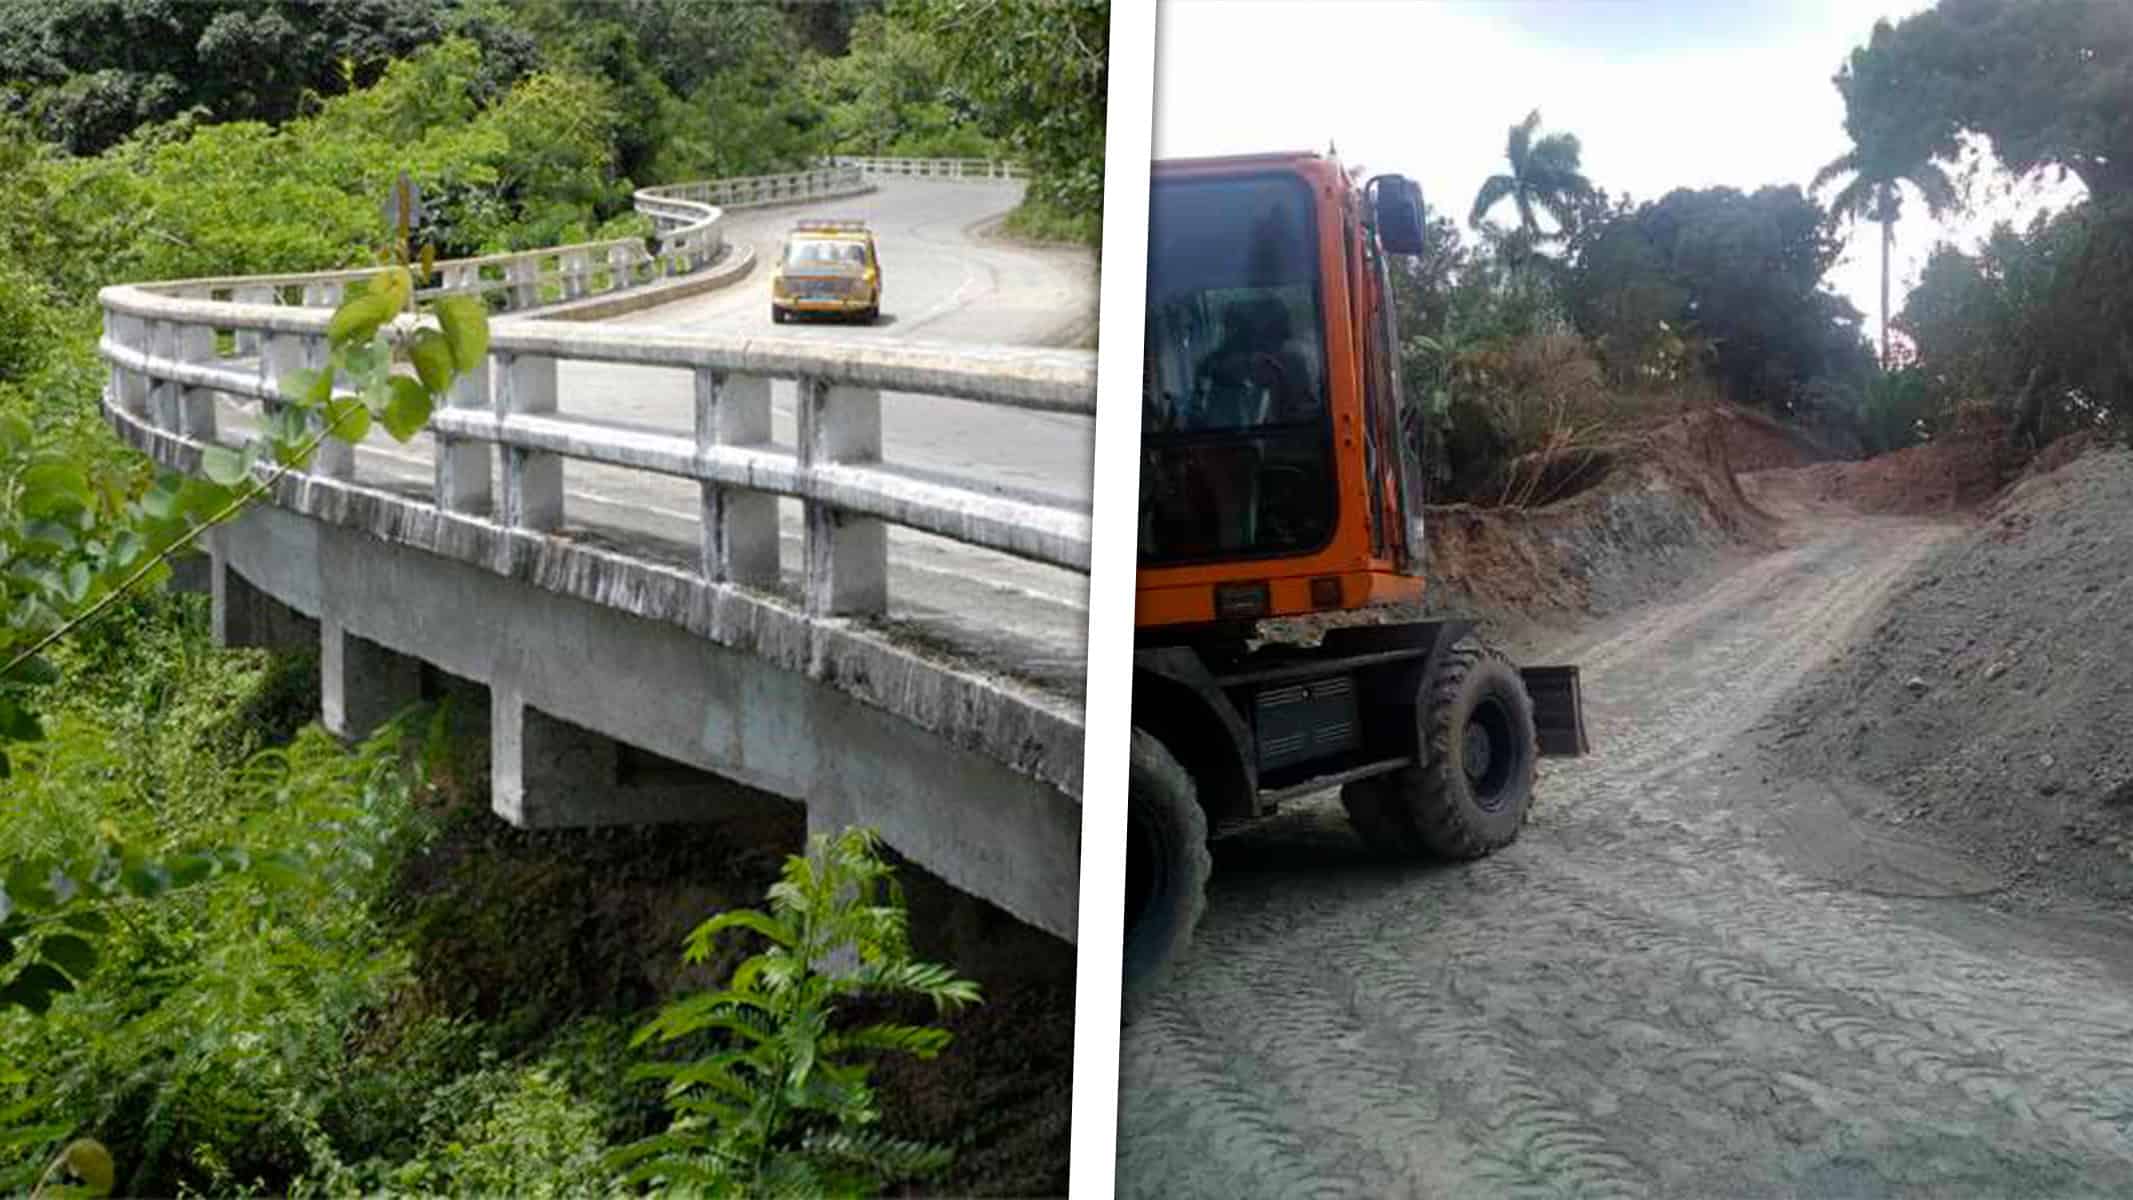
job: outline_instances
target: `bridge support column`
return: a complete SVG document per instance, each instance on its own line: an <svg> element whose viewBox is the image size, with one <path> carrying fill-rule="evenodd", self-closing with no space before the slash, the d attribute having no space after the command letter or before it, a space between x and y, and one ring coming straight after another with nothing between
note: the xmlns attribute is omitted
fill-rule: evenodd
<svg viewBox="0 0 2133 1200"><path fill-rule="evenodd" d="M335 620L321 621L321 717L326 729L338 736L354 740L366 737L403 709L422 700L422 665L419 659L394 652L378 644L353 635Z"/></svg>
<svg viewBox="0 0 2133 1200"><path fill-rule="evenodd" d="M734 803L760 804L763 794L720 777L661 760L646 764L648 756L599 733L571 724L530 706L516 689L493 686L490 693L492 810L515 827L533 829L707 822L729 815Z"/></svg>
<svg viewBox="0 0 2133 1200"><path fill-rule="evenodd" d="M318 622L295 609L285 605L232 570L222 553L211 554L209 569L213 636L217 644L227 648L256 647L285 652L315 650L320 646Z"/></svg>

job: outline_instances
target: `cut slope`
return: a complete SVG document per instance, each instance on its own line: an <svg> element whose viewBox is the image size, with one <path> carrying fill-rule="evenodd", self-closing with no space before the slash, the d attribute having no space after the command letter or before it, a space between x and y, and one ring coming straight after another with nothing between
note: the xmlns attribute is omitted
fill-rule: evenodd
<svg viewBox="0 0 2133 1200"><path fill-rule="evenodd" d="M1568 498L1540 507L1431 506L1425 515L1427 593L1420 605L1399 605L1274 623L1270 637L1307 642L1327 627L1361 623L1391 623L1433 616L1477 618L1492 638L1516 643L1541 630L1558 631L1662 597L1712 567L1728 552L1769 548L1777 522L1745 494L1728 463L1736 448L1760 444L1763 453L1789 457L1806 453L1771 422L1744 421L1725 410L1703 410L1655 424L1588 455L1605 473Z"/></svg>
<svg viewBox="0 0 2133 1200"><path fill-rule="evenodd" d="M2000 499L1976 528L1927 560L1894 599L1873 632L1800 689L1780 712L1788 759L1801 765L1831 763L1887 794L1886 820L1922 823L1947 835L2031 890L2116 901L2133 899L2133 744L2125 732L2133 695L2133 522L2133 452L2091 452L2056 470L2027 479Z"/></svg>

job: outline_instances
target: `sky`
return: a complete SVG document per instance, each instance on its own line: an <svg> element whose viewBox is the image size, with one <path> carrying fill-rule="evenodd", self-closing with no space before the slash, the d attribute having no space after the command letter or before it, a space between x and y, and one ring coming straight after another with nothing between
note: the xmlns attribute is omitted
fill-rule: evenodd
<svg viewBox="0 0 2133 1200"><path fill-rule="evenodd" d="M1159 0L1156 53L1154 148L1156 158L1337 148L1345 164L1417 178L1428 206L1462 223L1484 178L1504 169L1507 129L1538 107L1542 130L1577 134L1587 177L1613 195L1651 201L1678 187L1808 185L1818 167L1848 152L1843 102L1831 80L1852 49L1865 42L1877 17L1896 21L1932 5L1926 0L1376 0ZM2056 208L2082 195L2078 183L2009 179L1985 150L1976 212L1936 223L1912 196L1899 223L1891 263L1891 308L1896 312L1933 246L1943 239L1971 249L1998 218L2024 222L2041 204ZM1848 231L1845 255L1826 282L1860 309L1870 338L1879 314L1880 229L1864 223ZM1507 202L1496 215L1500 224L1516 220Z"/></svg>

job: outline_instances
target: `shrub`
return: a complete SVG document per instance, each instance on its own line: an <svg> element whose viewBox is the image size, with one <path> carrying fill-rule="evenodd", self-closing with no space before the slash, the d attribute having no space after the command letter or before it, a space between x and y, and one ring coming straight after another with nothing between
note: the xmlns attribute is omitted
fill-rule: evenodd
<svg viewBox="0 0 2133 1200"><path fill-rule="evenodd" d="M978 1001L978 987L948 968L911 959L904 900L870 832L851 828L834 839L817 834L806 855L789 858L781 881L769 890L770 910L725 912L699 926L687 941L690 962L709 959L720 933L751 930L770 945L739 965L723 989L689 996L666 1007L636 1041L709 1043L698 1057L675 1063L647 1063L638 1074L668 1080L667 1100L678 1116L666 1132L623 1149L615 1164L637 1164L628 1181L681 1185L718 1195L865 1196L888 1182L938 1173L952 1161L948 1149L882 1136L866 1057L886 1052L934 1058L951 1038L939 1027L883 1022L850 1028L840 1012L859 1002L919 997L944 1012Z"/></svg>

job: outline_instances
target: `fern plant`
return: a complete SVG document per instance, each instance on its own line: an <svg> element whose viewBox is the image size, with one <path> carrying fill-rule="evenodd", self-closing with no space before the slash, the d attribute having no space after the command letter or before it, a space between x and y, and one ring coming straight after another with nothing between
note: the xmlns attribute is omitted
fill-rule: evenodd
<svg viewBox="0 0 2133 1200"><path fill-rule="evenodd" d="M837 836L815 835L805 855L791 857L768 894L769 909L724 912L696 928L686 941L686 962L706 962L722 934L740 929L759 935L768 947L739 964L724 987L676 1000L636 1034L634 1046L710 1036L707 1052L685 1061L642 1064L632 1075L667 1080L667 1103L677 1116L667 1131L621 1149L610 1160L629 1184L710 1196L863 1197L892 1182L936 1174L952 1161L949 1149L883 1135L870 1077L873 1056L895 1052L930 1060L948 1044L951 1034L937 1026L883 1022L843 1029L837 1019L842 1005L923 996L941 1015L979 1001L979 987L944 966L912 960L904 899L871 831L850 828Z"/></svg>

